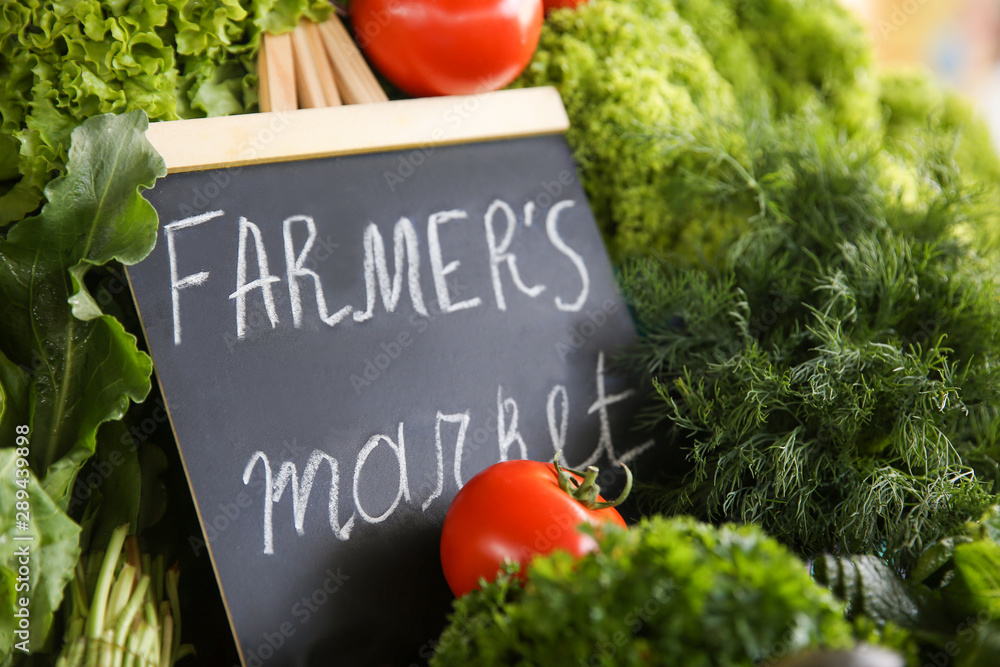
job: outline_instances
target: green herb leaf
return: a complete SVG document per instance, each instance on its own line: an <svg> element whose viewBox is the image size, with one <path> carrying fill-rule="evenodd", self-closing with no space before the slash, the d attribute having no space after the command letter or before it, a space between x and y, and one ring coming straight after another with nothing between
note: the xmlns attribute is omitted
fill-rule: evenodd
<svg viewBox="0 0 1000 667"><path fill-rule="evenodd" d="M955 577L943 588L950 603L964 613L974 616L984 615L988 618L1000 620L1000 544L988 539L984 539L956 546L954 554Z"/></svg>
<svg viewBox="0 0 1000 667"><path fill-rule="evenodd" d="M810 647L847 648L853 644L852 631L839 604L829 592L811 580L804 563L756 527L727 525L717 528L684 517L647 519L628 530L608 530L599 539L601 548L577 560L561 551L533 558L524 587L508 573L455 601L450 623L438 642L432 666L467 665L588 665L614 667L665 663L697 667L736 667L777 662L779 658Z"/></svg>
<svg viewBox="0 0 1000 667"><path fill-rule="evenodd" d="M7 536L0 543L0 611L0 663L11 654L15 637L11 635L13 614L21 606L16 602L21 598L29 599L30 637L29 649L39 651L45 644L54 613L61 603L64 585L71 579L79 553L78 539L79 527L58 508L32 473L26 477L16 477L18 457L14 448L0 449L0 504L5 510L0 516L0 535ZM26 490L28 511L27 530L17 527L14 509L19 501L15 494L21 490ZM28 551L28 578L17 581L24 548ZM22 489L17 483L17 479L27 479L26 489ZM14 536L31 538L28 540L14 540ZM28 589L15 586L27 582Z"/></svg>
<svg viewBox="0 0 1000 667"><path fill-rule="evenodd" d="M105 550L114 531L123 525L129 526L129 534L137 534L141 506L143 477L136 444L122 421L114 421L103 425L98 433L98 442L95 455L81 474L84 486L78 485L70 504L70 508L86 503L81 526L84 534L81 541L88 551Z"/></svg>
<svg viewBox="0 0 1000 667"><path fill-rule="evenodd" d="M647 423L665 429L661 442L672 442L687 458L687 465L664 467L658 500L666 513L691 513L706 520L756 522L806 558L823 552L880 555L905 572L913 568L926 548L961 531L965 523L993 504L1000 458L997 416L1000 412L1000 275L995 264L963 239L962 228L976 207L957 177L914 210L883 185L880 161L835 134L817 118L773 125L757 124L752 142L763 147L747 170L757 175L763 211L747 221L747 232L727 251L725 263L715 272L676 268L664 262L638 262L622 271L622 283L644 333L633 360L654 377L660 404L647 412Z"/></svg>
<svg viewBox="0 0 1000 667"><path fill-rule="evenodd" d="M13 443L16 437L15 428L19 425L28 425L29 410L28 401L30 378L27 373L9 360L4 354L0 351L0 443Z"/></svg>
<svg viewBox="0 0 1000 667"><path fill-rule="evenodd" d="M948 620L943 610L941 596L924 586L904 580L880 558L870 555L839 557L824 555L813 563L813 574L817 581L828 586L837 597L845 601L849 617L865 616L880 625L891 623L912 631L920 630L939 631L948 625Z"/></svg>
<svg viewBox="0 0 1000 667"><path fill-rule="evenodd" d="M256 53L262 29L280 33L292 29L303 16L322 21L332 10L327 0L226 0L198 4L183 0L136 0L128 2L25 0L0 4L0 225L10 223L37 209L43 198L43 187L54 177L64 173L72 131L86 118L103 113L121 113L141 109L153 120L246 112L256 105Z"/></svg>
<svg viewBox="0 0 1000 667"><path fill-rule="evenodd" d="M119 116L104 115L91 118L74 131L67 176L52 182L47 189L48 202L39 215L14 225L5 240L0 241L0 295L0 318L10 330L4 343L11 360L32 370L32 468L41 473L45 488L59 506L65 508L75 474L94 450L97 427L105 421L122 417L130 401L142 401L150 390L151 362L117 320L102 314L83 283L89 267L115 260L132 264L148 254L155 242L157 225L155 210L138 194L166 172L162 160L143 136L148 123L142 111Z"/></svg>

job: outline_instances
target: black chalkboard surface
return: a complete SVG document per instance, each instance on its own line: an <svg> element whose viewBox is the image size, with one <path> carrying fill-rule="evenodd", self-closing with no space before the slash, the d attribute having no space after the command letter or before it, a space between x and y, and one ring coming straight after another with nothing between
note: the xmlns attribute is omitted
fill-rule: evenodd
<svg viewBox="0 0 1000 667"><path fill-rule="evenodd" d="M146 194L162 221L156 250L128 273L241 655L245 665L408 665L425 663L452 600L437 560L440 528L451 497L477 471L504 458L548 459L562 446L571 465L629 459L644 447L629 434L630 388L605 363L607 356L634 338L633 326L615 287L611 267L562 135L553 134L169 174Z"/></svg>

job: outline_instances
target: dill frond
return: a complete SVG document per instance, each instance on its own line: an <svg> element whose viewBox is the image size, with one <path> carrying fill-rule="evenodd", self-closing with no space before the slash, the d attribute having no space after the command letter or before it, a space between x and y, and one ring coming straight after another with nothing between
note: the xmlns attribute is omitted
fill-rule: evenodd
<svg viewBox="0 0 1000 667"><path fill-rule="evenodd" d="M958 233L976 211L976 199L963 192L960 177L939 175L940 187L917 208L882 185L878 154L838 140L817 123L800 118L780 127L756 128L766 134L747 141L760 147L747 168L763 204L728 250L719 271L693 270L650 259L632 262L620 273L623 288L636 313L642 338L627 360L652 376L659 400L639 418L645 426L660 426L687 457L683 469L664 470L656 494L660 509L710 520L755 522L801 553L874 553L905 569L934 541L953 534L992 503L1000 481L1000 288L997 267ZM718 194L727 185L707 172L687 184L696 190ZM746 208L742 193L734 201L734 211Z"/></svg>

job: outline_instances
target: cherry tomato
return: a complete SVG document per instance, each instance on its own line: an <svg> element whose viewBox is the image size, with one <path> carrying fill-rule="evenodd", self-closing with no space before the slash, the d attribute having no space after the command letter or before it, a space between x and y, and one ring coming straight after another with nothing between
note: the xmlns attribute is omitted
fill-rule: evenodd
<svg viewBox="0 0 1000 667"><path fill-rule="evenodd" d="M404 92L417 96L472 94L501 88L515 79L528 63L538 43L543 19L542 0L351 0L350 19L359 44L377 69Z"/></svg>
<svg viewBox="0 0 1000 667"><path fill-rule="evenodd" d="M494 464L471 478L454 498L445 518L441 542L441 560L446 579L456 597L477 588L480 577L492 582L506 558L520 562L522 579L528 562L536 555L562 548L577 557L595 549L598 545L594 538L577 530L585 522L596 527L611 524L624 528L626 524L615 508L589 509L560 486L558 473L553 463L515 460ZM605 503L598 494L593 501Z"/></svg>

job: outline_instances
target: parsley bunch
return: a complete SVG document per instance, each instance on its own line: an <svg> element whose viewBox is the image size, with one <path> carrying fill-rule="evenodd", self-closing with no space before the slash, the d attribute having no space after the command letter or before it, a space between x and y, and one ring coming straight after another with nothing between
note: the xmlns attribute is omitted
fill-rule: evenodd
<svg viewBox="0 0 1000 667"><path fill-rule="evenodd" d="M854 633L841 605L830 592L812 580L804 563L754 526L710 526L685 518L652 518L625 531L609 530L600 540L600 549L578 560L560 550L532 560L525 585L508 571L495 581L456 600L450 624L438 641L432 667L456 665L585 665L589 666L680 665L687 667L742 667L752 664L777 664L782 658L811 647L845 648L854 645Z"/></svg>

